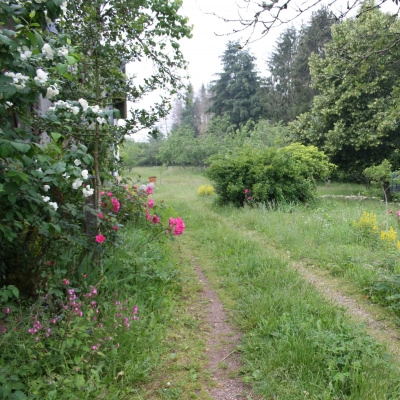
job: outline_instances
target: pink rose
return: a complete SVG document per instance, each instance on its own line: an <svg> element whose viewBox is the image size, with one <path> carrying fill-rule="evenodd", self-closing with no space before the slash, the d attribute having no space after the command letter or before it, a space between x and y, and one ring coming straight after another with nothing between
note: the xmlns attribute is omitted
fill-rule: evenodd
<svg viewBox="0 0 400 400"><path fill-rule="evenodd" d="M154 200L153 199L149 199L148 202L148 204L149 208L153 208L154 206Z"/></svg>
<svg viewBox="0 0 400 400"><path fill-rule="evenodd" d="M106 239L105 236L104 236L100 234L96 236L95 241L98 243L103 243L105 240Z"/></svg>

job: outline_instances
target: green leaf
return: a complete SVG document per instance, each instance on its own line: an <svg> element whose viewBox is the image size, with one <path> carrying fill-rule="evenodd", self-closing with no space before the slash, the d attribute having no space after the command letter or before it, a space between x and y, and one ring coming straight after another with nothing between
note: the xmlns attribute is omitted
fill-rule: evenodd
<svg viewBox="0 0 400 400"><path fill-rule="evenodd" d="M58 73L61 75L65 74L67 71L68 65L66 64L58 63L56 67Z"/></svg>
<svg viewBox="0 0 400 400"><path fill-rule="evenodd" d="M9 399L12 400L24 400L29 398L22 392L18 390L9 395Z"/></svg>
<svg viewBox="0 0 400 400"><path fill-rule="evenodd" d="M0 34L0 42L4 43L4 44L9 46L13 44L13 41L8 38L7 36Z"/></svg>
<svg viewBox="0 0 400 400"><path fill-rule="evenodd" d="M57 143L58 141L62 136L61 134L55 132L51 132L51 136L54 142Z"/></svg>
<svg viewBox="0 0 400 400"><path fill-rule="evenodd" d="M34 33L37 45L41 48L43 47L44 43L42 36L35 30L33 31Z"/></svg>
<svg viewBox="0 0 400 400"><path fill-rule="evenodd" d="M16 202L16 196L12 195L8 195L8 200L11 204L15 204Z"/></svg>
<svg viewBox="0 0 400 400"><path fill-rule="evenodd" d="M72 56L67 56L65 57L69 65L72 65L76 63L76 59Z"/></svg>
<svg viewBox="0 0 400 400"><path fill-rule="evenodd" d="M10 142L10 145L20 152L23 153L25 153L29 151L31 147L29 144L17 142Z"/></svg>
<svg viewBox="0 0 400 400"><path fill-rule="evenodd" d="M75 384L78 389L81 389L85 384L85 380L83 375L77 375L75 378Z"/></svg>

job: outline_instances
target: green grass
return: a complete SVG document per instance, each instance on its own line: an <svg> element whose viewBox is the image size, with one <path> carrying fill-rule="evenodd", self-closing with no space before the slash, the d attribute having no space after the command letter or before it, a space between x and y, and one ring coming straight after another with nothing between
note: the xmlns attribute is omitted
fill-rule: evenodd
<svg viewBox="0 0 400 400"><path fill-rule="evenodd" d="M366 334L363 328L348 320L343 311L327 303L318 292L290 267L289 260L302 261L349 281L360 291L378 279L383 274L393 274L396 262L379 242L372 244L354 232L353 221L358 220L364 210L377 214L379 229L384 226L386 215L384 204L378 201L359 202L328 199L323 199L307 207L287 206L272 212L269 207L238 209L216 206L213 198L197 196L198 187L209 182L199 172L181 169L163 170L155 195L158 199L165 198L173 207L175 213L184 219L187 232L179 239L185 252L195 256L230 312L232 319L241 329L244 335L240 348L244 361L243 378L267 398L294 400L299 399L400 399L400 387L398 363L389 357L384 348ZM141 169L139 173L145 176L157 175L154 169Z"/></svg>

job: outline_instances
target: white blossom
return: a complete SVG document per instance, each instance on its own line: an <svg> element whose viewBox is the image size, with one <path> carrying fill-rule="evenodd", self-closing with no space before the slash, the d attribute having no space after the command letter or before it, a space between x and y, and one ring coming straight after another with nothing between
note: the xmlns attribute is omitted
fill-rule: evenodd
<svg viewBox="0 0 400 400"><path fill-rule="evenodd" d="M81 174L83 178L84 179L86 179L84 180L88 179L88 170L84 169L86 170L82 170Z"/></svg>
<svg viewBox="0 0 400 400"><path fill-rule="evenodd" d="M68 56L69 52L68 48L66 46L62 46L64 47L59 48L57 54L60 56Z"/></svg>
<svg viewBox="0 0 400 400"><path fill-rule="evenodd" d="M79 159L75 159L74 162L75 165L77 166L81 165L81 161Z"/></svg>
<svg viewBox="0 0 400 400"><path fill-rule="evenodd" d="M35 82L39 85L46 83L48 79L48 73L43 70L39 68L39 69L36 70L36 77L34 78Z"/></svg>
<svg viewBox="0 0 400 400"><path fill-rule="evenodd" d="M72 109L71 110L74 115L77 115L78 114L80 110L79 107L75 106L74 106L70 108Z"/></svg>
<svg viewBox="0 0 400 400"><path fill-rule="evenodd" d="M88 107L88 103L85 99L81 98L77 101L79 102L83 109L83 111L86 111L87 110L89 106Z"/></svg>
<svg viewBox="0 0 400 400"><path fill-rule="evenodd" d="M94 189L89 187L91 186L89 185L88 185L82 189L82 192L84 197L88 197L94 194Z"/></svg>
<svg viewBox="0 0 400 400"><path fill-rule="evenodd" d="M65 179L69 179L70 177L70 176L66 174L68 173L63 173L62 175Z"/></svg>
<svg viewBox="0 0 400 400"><path fill-rule="evenodd" d="M26 85L26 83L29 79L29 77L21 74L21 73L6 72L5 75L6 76L10 77L14 80L13 81L12 85L18 89L24 89Z"/></svg>
<svg viewBox="0 0 400 400"><path fill-rule="evenodd" d="M58 204L55 202L49 202L49 206L50 206L55 210L59 209L58 208Z"/></svg>
<svg viewBox="0 0 400 400"><path fill-rule="evenodd" d="M52 85L47 88L46 97L46 98L50 99L58 95L59 93L59 91L56 85Z"/></svg>
<svg viewBox="0 0 400 400"><path fill-rule="evenodd" d="M64 16L67 12L67 1L65 1L61 4L60 8L62 11Z"/></svg>
<svg viewBox="0 0 400 400"><path fill-rule="evenodd" d="M43 203L44 202L48 202L50 199L50 197L46 196L42 196Z"/></svg>
<svg viewBox="0 0 400 400"><path fill-rule="evenodd" d="M101 110L99 106L97 105L93 106L90 107L92 112L96 114L98 114Z"/></svg>
<svg viewBox="0 0 400 400"><path fill-rule="evenodd" d="M46 192L50 189L50 186L48 185L44 185L43 190L44 188L45 193Z"/></svg>
<svg viewBox="0 0 400 400"><path fill-rule="evenodd" d="M107 120L106 119L101 117L97 117L96 119L100 125L107 123Z"/></svg>
<svg viewBox="0 0 400 400"><path fill-rule="evenodd" d="M72 184L72 188L76 190L77 189L82 185L83 181L79 178L77 178Z"/></svg>
<svg viewBox="0 0 400 400"><path fill-rule="evenodd" d="M18 50L20 53L20 57L22 61L24 61L28 59L32 56L32 51L26 46L21 47L23 48L18 48Z"/></svg>
<svg viewBox="0 0 400 400"><path fill-rule="evenodd" d="M52 60L54 58L54 54L55 52L52 48L48 43L45 43L42 48L42 55L43 53L46 57L48 59Z"/></svg>

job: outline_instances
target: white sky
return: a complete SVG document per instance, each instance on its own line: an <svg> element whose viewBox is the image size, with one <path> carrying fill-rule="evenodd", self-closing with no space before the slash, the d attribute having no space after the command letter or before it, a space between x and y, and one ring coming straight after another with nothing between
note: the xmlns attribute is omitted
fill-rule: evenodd
<svg viewBox="0 0 400 400"><path fill-rule="evenodd" d="M215 74L222 71L220 56L224 53L228 40L240 40L244 42L248 37L249 33L245 32L241 35L228 35L232 30L239 27L225 22L212 13L230 19L237 19L240 12L245 13L239 10L236 0L183 0L183 4L180 10L180 14L189 18L189 25L193 25L192 38L180 41L182 53L189 64L188 73L196 94L203 83L206 85L216 78ZM270 31L267 36L251 44L248 50L257 58L257 67L261 76L267 75L267 69L266 60L275 47L277 39L284 29L291 25L299 28L302 22L308 22L311 16L311 11L318 11L322 3L312 8L310 12L304 13L291 24L285 24ZM337 0L335 5L330 8L338 13L340 8L347 5L347 0ZM391 0L386 1L384 10L396 11L397 9ZM144 140L148 137L144 131L133 136L135 140ZM299 0L297 4L313 4L316 0ZM294 15L294 11L289 8L285 12L284 17ZM152 101L150 96L144 103ZM260 37L255 33L254 38ZM243 0L237 0L243 4ZM328 4L328 0L323 1Z"/></svg>

